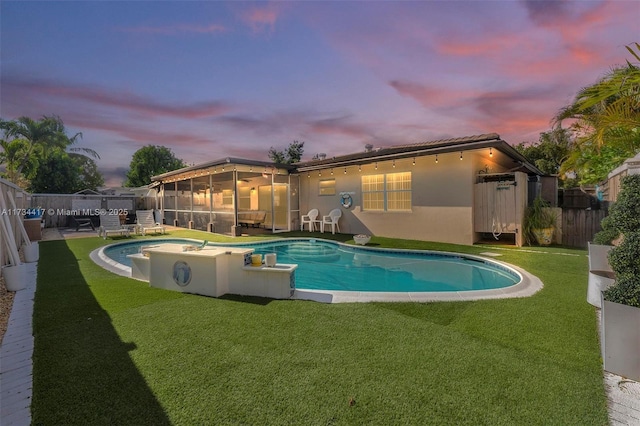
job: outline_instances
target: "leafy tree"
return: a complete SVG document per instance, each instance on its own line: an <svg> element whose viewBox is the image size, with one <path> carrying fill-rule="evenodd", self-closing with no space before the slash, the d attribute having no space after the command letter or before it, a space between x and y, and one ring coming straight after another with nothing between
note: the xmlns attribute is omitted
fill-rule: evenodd
<svg viewBox="0 0 640 426"><path fill-rule="evenodd" d="M65 152L61 150L55 150L39 163L37 171L30 181L29 191L36 193L54 193L58 194L69 193L73 193L83 189L83 183L80 177L77 163Z"/></svg>
<svg viewBox="0 0 640 426"><path fill-rule="evenodd" d="M2 148L2 152L0 152L0 164L5 164L5 171L1 176L22 187L26 187L28 182L24 183L24 178L20 170L21 163L25 157L24 158L24 153L28 148L28 142L23 139L14 139L9 141L5 140L0 140L0 147ZM37 165L37 160L34 155L26 158L26 162L30 163L25 165L33 170Z"/></svg>
<svg viewBox="0 0 640 426"><path fill-rule="evenodd" d="M534 143L527 143L523 142L513 147L518 151L537 167L546 174L551 175L560 174L562 165L569 157L574 147L574 142L572 138L571 133L568 129L557 128L547 132L540 133L539 141ZM563 175L560 179L565 179Z"/></svg>
<svg viewBox="0 0 640 426"><path fill-rule="evenodd" d="M98 171L95 162L84 154L99 158L98 154L93 149L72 147L83 134L79 133L69 137L61 119L56 116L45 116L39 120L34 120L28 117L21 117L15 120L0 120L0 128L4 133L5 138L1 142L0 164L5 164L5 175L13 182L34 192L63 193L72 193L87 187L95 189L105 181Z"/></svg>
<svg viewBox="0 0 640 426"><path fill-rule="evenodd" d="M104 186L104 179L102 175L99 171L96 162L92 159L86 156L75 153L69 153L70 158L72 159L77 168L79 178L82 183L82 188L77 190L89 189L97 191L99 187Z"/></svg>
<svg viewBox="0 0 640 426"><path fill-rule="evenodd" d="M275 163L280 164L290 164L298 162L301 160L304 150L304 142L293 141L288 146L285 150L276 150L274 147L270 147L268 154L269 158Z"/></svg>
<svg viewBox="0 0 640 426"><path fill-rule="evenodd" d="M181 168L186 166L183 160L176 158L170 149L163 146L147 145L136 151L133 155L125 184L128 187L137 187L147 185L151 183L151 177Z"/></svg>
<svg viewBox="0 0 640 426"><path fill-rule="evenodd" d="M0 129L4 131L6 140L10 142L17 139L22 140L20 149L12 160L16 163L12 167L16 173L22 174L25 178L30 179L35 175L39 161L46 158L54 151L68 149L73 152L83 152L95 158L100 158L96 152L87 148L77 148L71 146L83 136L80 132L70 137L67 135L65 125L58 116L45 116L39 120L34 120L28 117L20 117L15 120L0 120Z"/></svg>
<svg viewBox="0 0 640 426"><path fill-rule="evenodd" d="M554 119L556 126L560 127L565 120L573 120L570 128L576 136L577 148L563 165L562 170L575 170L581 183L595 183L605 179L610 171L621 164L624 160L636 154L640 149L640 66L640 44L626 47L637 63L627 62L626 66L614 68L593 85L580 89L572 104L560 110Z"/></svg>

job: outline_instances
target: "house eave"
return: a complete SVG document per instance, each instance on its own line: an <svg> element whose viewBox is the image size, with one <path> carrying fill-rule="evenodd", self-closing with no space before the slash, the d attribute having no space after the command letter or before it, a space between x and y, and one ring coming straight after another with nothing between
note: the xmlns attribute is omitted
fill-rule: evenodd
<svg viewBox="0 0 640 426"><path fill-rule="evenodd" d="M287 164L281 164L256 160L245 159L239 158L228 157L179 169L155 176L151 178L152 182L161 182L177 176L189 174L193 172L221 166L221 167L234 166L251 166L268 168L272 170L275 169L290 171L295 170L295 166Z"/></svg>
<svg viewBox="0 0 640 426"><path fill-rule="evenodd" d="M493 139L484 141L447 144L429 147L421 147L410 150L402 150L402 152L389 152L393 147L385 150L381 155L375 151L373 153L365 152L360 158L354 158L342 159L339 157L333 159L310 163L296 163L298 172L307 172L334 168L363 165L375 162L389 161L408 158L417 157L455 152L461 152L491 148L501 152L509 157L514 161L516 168L523 169L529 174L544 175L544 173L532 164L513 147L501 139Z"/></svg>

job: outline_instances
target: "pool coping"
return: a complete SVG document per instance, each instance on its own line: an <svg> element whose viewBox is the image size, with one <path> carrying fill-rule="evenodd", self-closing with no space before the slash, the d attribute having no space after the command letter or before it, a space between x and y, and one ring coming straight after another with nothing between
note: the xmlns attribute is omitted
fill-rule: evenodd
<svg viewBox="0 0 640 426"><path fill-rule="evenodd" d="M326 242L353 249L375 252L410 253L433 254L447 256L455 256L478 260L510 270L520 277L520 281L512 286L496 289L431 292L371 292L304 289L295 289L292 300L306 300L324 303L356 303L379 302L425 302L448 301L466 301L530 297L542 289L543 285L541 280L524 269L512 264L481 256L452 252L424 250L359 247L331 240L316 238L298 238L272 239L256 242L256 245L269 244L274 242L291 241L308 241L312 240ZM125 245L133 243L133 241L119 242L101 247L91 252L90 257L96 264L111 272L131 279L131 268L113 260L104 254L105 249L114 245ZM158 242L170 240L193 241L201 244L201 240L185 238L173 239L169 238L165 240L148 240ZM233 246L247 243L210 243L214 246Z"/></svg>

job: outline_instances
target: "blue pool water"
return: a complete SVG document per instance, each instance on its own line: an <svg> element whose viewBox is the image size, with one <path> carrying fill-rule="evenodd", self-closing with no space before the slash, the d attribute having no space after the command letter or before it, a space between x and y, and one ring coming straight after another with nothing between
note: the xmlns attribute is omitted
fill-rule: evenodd
<svg viewBox="0 0 640 426"><path fill-rule="evenodd" d="M277 263L290 263L299 264L296 273L296 288L303 289L379 292L432 292L482 290L508 287L519 282L520 278L516 273L507 268L492 262L445 253L386 250L377 250L348 246L331 242L311 240L279 240L265 243L234 244L233 246L250 247L260 254L277 253ZM117 262L130 266L130 262L126 255L139 252L141 246L168 242L198 245L198 242L173 239L162 240L127 242L106 247L104 253Z"/></svg>

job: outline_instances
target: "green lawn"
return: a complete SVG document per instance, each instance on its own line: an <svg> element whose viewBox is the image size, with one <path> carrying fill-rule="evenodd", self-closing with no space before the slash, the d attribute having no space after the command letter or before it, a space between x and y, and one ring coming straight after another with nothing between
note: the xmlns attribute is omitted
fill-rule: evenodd
<svg viewBox="0 0 640 426"><path fill-rule="evenodd" d="M502 250L501 260L521 266L541 278L546 287L532 298L469 302L336 304L234 297L215 299L150 288L148 284L110 274L90 261L88 252L110 241L92 238L41 243L34 321L35 347L34 355L33 424L186 425L242 424L259 425L323 425L346 424L378 425L479 424L494 425L605 425L607 416L594 309L586 301L587 260L585 251L557 248L544 249ZM477 254L484 251L497 251L485 246L458 246L414 241L373 238L372 243L385 247L436 249ZM215 235L186 230L171 232L171 236L215 240ZM334 236L347 241L350 236Z"/></svg>

